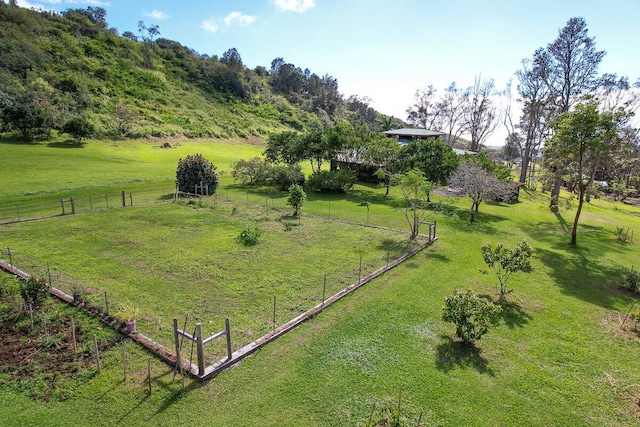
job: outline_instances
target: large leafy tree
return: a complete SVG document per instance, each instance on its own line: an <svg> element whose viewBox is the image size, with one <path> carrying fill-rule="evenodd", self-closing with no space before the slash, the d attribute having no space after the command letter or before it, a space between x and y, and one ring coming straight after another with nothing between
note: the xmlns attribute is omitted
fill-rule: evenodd
<svg viewBox="0 0 640 427"><path fill-rule="evenodd" d="M412 141L401 149L399 155L399 163L404 170L417 169L421 171L427 180L433 183L443 184L447 182L450 176L458 165L459 160L457 155L450 146L438 139L421 139Z"/></svg>
<svg viewBox="0 0 640 427"><path fill-rule="evenodd" d="M269 161L288 164L295 164L299 162L303 159L303 148L301 141L300 134L296 132L288 131L272 134L268 137L267 144L264 154Z"/></svg>
<svg viewBox="0 0 640 427"><path fill-rule="evenodd" d="M393 176L399 171L399 155L401 147L397 140L381 134L370 134L358 152L358 154L367 165L377 168L376 173L377 178L383 182L386 188L385 196L389 196L389 188L391 184Z"/></svg>
<svg viewBox="0 0 640 427"><path fill-rule="evenodd" d="M574 220L571 237L571 244L575 245L577 240L577 227L587 190L592 185L596 172L610 157L616 148L622 141L618 130L628 117L623 111L613 112L599 112L595 103L577 104L574 110L566 112L558 116L551 124L555 135L547 142L544 153L545 157L556 164L569 176L575 180L579 203Z"/></svg>
<svg viewBox="0 0 640 427"><path fill-rule="evenodd" d="M549 97L557 112L562 113L566 112L585 95L595 92L601 82L598 73L598 68L606 52L596 50L595 39L589 36L586 21L582 18L576 17L570 19L560 31L555 41L548 45L544 51L539 52L536 60L539 67L539 76L545 83L550 93ZM555 169L556 177L552 192L550 205L551 209L557 209L558 199L563 171L554 163L551 168Z"/></svg>

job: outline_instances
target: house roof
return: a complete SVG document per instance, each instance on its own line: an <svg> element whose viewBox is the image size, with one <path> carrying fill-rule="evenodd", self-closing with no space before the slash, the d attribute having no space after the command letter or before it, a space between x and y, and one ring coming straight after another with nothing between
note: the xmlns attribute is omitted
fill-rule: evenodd
<svg viewBox="0 0 640 427"><path fill-rule="evenodd" d="M458 155L471 154L477 154L477 152L462 149L454 148L453 147L453 151Z"/></svg>
<svg viewBox="0 0 640 427"><path fill-rule="evenodd" d="M382 132L387 136L410 137L420 137L418 138L435 137L445 135L445 133L426 129L410 128L403 128Z"/></svg>

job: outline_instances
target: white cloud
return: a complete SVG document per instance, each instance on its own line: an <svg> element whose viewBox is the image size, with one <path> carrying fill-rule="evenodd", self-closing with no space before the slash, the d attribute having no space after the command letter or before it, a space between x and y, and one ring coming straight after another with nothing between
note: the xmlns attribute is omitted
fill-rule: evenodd
<svg viewBox="0 0 640 427"><path fill-rule="evenodd" d="M111 5L109 4L111 3L98 0L65 0L65 3L72 4L86 4L96 6L105 7Z"/></svg>
<svg viewBox="0 0 640 427"><path fill-rule="evenodd" d="M215 19L211 18L202 22L201 27L205 30L212 33L219 31L219 26L215 20Z"/></svg>
<svg viewBox="0 0 640 427"><path fill-rule="evenodd" d="M231 12L220 22L214 18L210 18L202 22L201 27L205 30L213 33L230 28L232 26L246 27L252 24L257 20L257 16L247 15L240 12Z"/></svg>
<svg viewBox="0 0 640 427"><path fill-rule="evenodd" d="M169 18L170 16L165 13L162 11L155 9L150 12L143 13L145 14L143 15L157 20L164 20Z"/></svg>
<svg viewBox="0 0 640 427"><path fill-rule="evenodd" d="M224 21L227 26L228 27L232 25L236 24L242 27L245 27L250 25L256 21L257 17L250 15L246 15L240 12L232 12L224 18Z"/></svg>
<svg viewBox="0 0 640 427"><path fill-rule="evenodd" d="M299 13L303 13L310 9L316 7L315 0L273 0L273 2L277 8L283 11L290 11Z"/></svg>
<svg viewBox="0 0 640 427"><path fill-rule="evenodd" d="M46 8L45 7L39 4L34 4L29 2L25 0L18 0L17 3L18 6L23 8L40 10L40 9L44 10Z"/></svg>

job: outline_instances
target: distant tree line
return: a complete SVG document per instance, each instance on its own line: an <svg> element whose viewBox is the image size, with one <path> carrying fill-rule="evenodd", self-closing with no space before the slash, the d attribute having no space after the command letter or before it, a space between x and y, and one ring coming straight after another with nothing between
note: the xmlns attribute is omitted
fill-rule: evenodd
<svg viewBox="0 0 640 427"><path fill-rule="evenodd" d="M414 102L407 110L407 121L414 126L445 132L447 143L475 151L484 150L487 139L501 123L508 132L501 158L511 161L519 160L518 182L535 184L542 181L543 189L550 192L550 208L557 210L560 186L585 194L586 201L597 189L596 182L606 182L608 188L623 194L621 188L638 190L640 186L640 140L637 126L630 118L640 106L640 78L633 84L627 77L609 73L599 73L599 66L607 52L596 49L595 38L589 36L586 21L578 17L569 20L553 42L536 50L530 58L522 59L521 68L515 72L516 84L509 82L504 90L496 90L493 79L477 76L472 86L461 88L453 81L441 94L433 85L416 92ZM607 153L585 155L583 159L591 164L583 165L588 171L583 183L578 174L579 164L566 150L546 149L550 145L557 147L563 138L555 137L567 123L568 115L580 105L588 109L595 108L601 118L613 113L615 132L608 132ZM542 169L536 172L535 165L542 158ZM574 149L579 151L585 147L574 144Z"/></svg>

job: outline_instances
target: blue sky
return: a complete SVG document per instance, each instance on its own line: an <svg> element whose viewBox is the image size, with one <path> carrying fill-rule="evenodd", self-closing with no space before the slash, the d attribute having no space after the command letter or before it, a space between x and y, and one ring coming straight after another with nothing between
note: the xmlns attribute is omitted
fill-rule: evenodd
<svg viewBox="0 0 640 427"><path fill-rule="evenodd" d="M55 10L100 6L107 10L107 22L121 33L127 30L137 34L137 21L158 25L162 36L177 41L204 54L221 56L228 48L236 47L247 67L262 65L268 68L272 60L278 57L320 75L327 73L337 78L341 92L347 95L355 94L372 98L372 106L383 113L406 119L405 110L411 105L415 91L431 84L441 90L454 81L461 87L471 86L476 75L495 79L497 88L503 88L519 67L522 59L531 57L536 48L545 46L556 38L559 31L571 17L585 17L591 36L596 38L596 47L607 52L599 71L627 75L633 82L640 77L640 0L277 0L187 0L180 2L171 0L18 0L18 5ZM502 144L498 136L488 143Z"/></svg>

